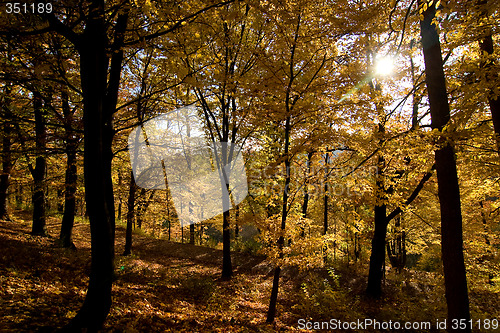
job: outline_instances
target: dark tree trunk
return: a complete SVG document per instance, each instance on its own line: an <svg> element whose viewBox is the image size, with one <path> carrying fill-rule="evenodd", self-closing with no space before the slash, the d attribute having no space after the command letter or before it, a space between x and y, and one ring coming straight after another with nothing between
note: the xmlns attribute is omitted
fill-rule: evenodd
<svg viewBox="0 0 500 333"><path fill-rule="evenodd" d="M62 94L62 106L65 122L65 134L67 162L65 180L65 189L64 198L65 196L64 210L60 234L60 241L62 246L68 248L75 248L71 238L76 208L76 200L75 196L77 188L77 165L76 161L77 141L76 134L73 129L73 120L68 100L68 95L65 93Z"/></svg>
<svg viewBox="0 0 500 333"><path fill-rule="evenodd" d="M11 145L12 147L12 138L11 138L13 127L11 123L5 121L2 128L2 150L1 154L2 170L0 174L0 220L4 220L11 221L8 212L8 191L10 183L10 176L13 166ZM6 84L5 88L3 101L0 105L0 110L10 110L11 104L11 86Z"/></svg>
<svg viewBox="0 0 500 333"><path fill-rule="evenodd" d="M189 237L190 237L189 243L192 245L196 244L195 243L195 226L192 220L190 222L190 233ZM193 205L190 201L189 206L189 213L191 217L193 213Z"/></svg>
<svg viewBox="0 0 500 333"><path fill-rule="evenodd" d="M20 208L24 205L23 188L23 185L17 183L15 195L16 205L19 209Z"/></svg>
<svg viewBox="0 0 500 333"><path fill-rule="evenodd" d="M387 208L385 203L386 199L384 176L385 161L383 156L379 155L377 164L376 195L376 203L374 211L374 234L372 240L372 244L369 270L368 283L366 292L370 297L379 298L382 292L381 288L384 268L385 256L385 245L387 230Z"/></svg>
<svg viewBox="0 0 500 333"><path fill-rule="evenodd" d="M0 220L5 220L10 221L8 213L8 190L10 183L10 176L13 164L12 161L12 154L11 147L12 143L11 139L12 127L8 122L5 122L3 126L2 141L2 151L1 155L2 161L2 171L0 175Z"/></svg>
<svg viewBox="0 0 500 333"><path fill-rule="evenodd" d="M329 157L329 153L327 152L325 156L325 163L324 192L324 200L323 223L323 235L326 235L328 230L328 174L329 170L328 169Z"/></svg>
<svg viewBox="0 0 500 333"><path fill-rule="evenodd" d="M122 214L122 196L120 192L119 194L119 196L118 201L119 199L118 208L117 215L116 215L119 220L121 220ZM118 172L118 188L122 189L122 177L121 172Z"/></svg>
<svg viewBox="0 0 500 333"><path fill-rule="evenodd" d="M492 86L487 92L487 99L489 104L494 130L494 135L498 153L500 155L500 97L496 96ZM495 64L492 59L486 59L481 61L481 68L486 72L485 79L488 84L496 82L498 73L498 68ZM489 30L484 38L479 43L481 52L488 56L493 55L494 49L494 44L491 30ZM486 6L488 2L487 0L479 0L479 6ZM482 17L487 17L488 15L486 7L482 12Z"/></svg>
<svg viewBox="0 0 500 333"><path fill-rule="evenodd" d="M239 236L239 205L237 205L235 209L235 240L238 240Z"/></svg>
<svg viewBox="0 0 500 333"><path fill-rule="evenodd" d="M285 176L285 187L283 193L282 215L281 228L281 233L285 232L288 209L288 196L290 180L290 163L289 154L290 136L291 126L290 124L291 118L289 114L286 119L285 128L285 143L284 150L286 175ZM273 322L276 314L276 308L278 293L281 267L278 265L275 270L270 301L266 321L269 323ZM279 257L283 257L284 236L281 235L278 240L277 245L278 245Z"/></svg>
<svg viewBox="0 0 500 333"><path fill-rule="evenodd" d="M330 153L326 152L324 162L325 160L325 165L324 188L324 193L323 202L324 206L323 213L323 230L322 234L327 235L329 225L328 224L328 172L329 154ZM323 262L325 266L327 263L327 250L328 248L326 242L323 246Z"/></svg>
<svg viewBox="0 0 500 333"><path fill-rule="evenodd" d="M135 210L135 199L136 201L135 195L137 187L134 180L133 172L131 172L130 177L129 191L127 203L126 227L125 247L123 255L130 255L132 247L132 232L134 220Z"/></svg>
<svg viewBox="0 0 500 333"><path fill-rule="evenodd" d="M307 160L306 164L307 172L305 181L304 186L304 195L302 207L302 217L305 218L307 217L307 213L309 198L309 193L308 189L309 179L311 171L311 162L313 154L313 152L308 152ZM301 235L303 238L304 236L305 231L303 227L302 226Z"/></svg>
<svg viewBox="0 0 500 333"><path fill-rule="evenodd" d="M80 70L84 109L84 169L86 206L90 222L91 236L91 270L86 298L80 310L67 327L66 331L78 331L97 332L102 326L109 312L111 305L111 290L114 273L114 254L115 218L111 163L112 159L112 140L114 134L112 120L116 107L123 55L123 51L118 48L112 54L108 82L108 71L109 57L107 51L109 42L107 35L103 0L94 0L89 5L88 14L84 31L78 41L78 47L80 54ZM118 17L115 27L114 45L121 45L128 18L126 13L122 13Z"/></svg>
<svg viewBox="0 0 500 333"><path fill-rule="evenodd" d="M479 201L481 215L483 226L485 243L487 246L487 252L490 253L491 253L490 246L489 234L488 225L484 208L483 200Z"/></svg>
<svg viewBox="0 0 500 333"><path fill-rule="evenodd" d="M372 245L370 259L368 282L366 292L369 297L378 298L382 295L382 280L385 269L385 250L388 220L387 219L387 208L386 204L387 198L387 191L385 187L385 159L382 153L379 153L377 160L377 170L375 186L375 197L376 201L374 211L374 234L372 240ZM380 116L379 117L378 131L379 135L383 135L385 131L384 119ZM379 115L381 115L382 109L381 105L377 104ZM379 146L381 147L384 139L380 137ZM374 89L380 90L378 84Z"/></svg>
<svg viewBox="0 0 500 333"><path fill-rule="evenodd" d="M440 140L440 148L435 151L435 156L438 184L438 193L441 214L442 256L444 271L446 297L448 308L448 318L450 323L454 319L469 321L470 317L466 274L463 251L462 226L460 195L454 149L449 138ZM424 13L424 20L420 22L426 77L426 82L430 108L432 128L441 131L450 119L450 113L446 88L446 83L443 68L439 38L435 25L431 23L435 16L435 6L430 6ZM419 0L419 4L423 6L423 0ZM471 331L469 326L465 331Z"/></svg>
<svg viewBox="0 0 500 333"><path fill-rule="evenodd" d="M496 96L492 88L491 90L489 90L487 95L488 103L490 107L491 114L491 118L493 121L493 129L495 132L495 140L497 147L498 152L500 155L500 98ZM493 37L490 32L479 44L481 51L484 52L490 57L493 53ZM486 80L489 82L499 80L494 76L498 77L498 73L495 73L493 64L491 60L483 62L481 67L486 71Z"/></svg>
<svg viewBox="0 0 500 333"><path fill-rule="evenodd" d="M387 242L387 249L388 257L390 261L392 267L397 269L399 273L405 267L406 261L406 234L401 224L401 215L399 215L395 223L395 229L393 232L393 236Z"/></svg>
<svg viewBox="0 0 500 333"><path fill-rule="evenodd" d="M168 186L167 185L166 194L166 203L167 213L168 231L168 239L170 242L171 238L171 224L172 222L170 214L170 199ZM201 241L200 239L200 243L201 245Z"/></svg>
<svg viewBox="0 0 500 333"><path fill-rule="evenodd" d="M33 101L35 124L36 155L35 166L32 170L33 182L33 192L32 196L33 210L33 214L32 235L45 235L46 233L45 227L46 223L45 188L46 162L45 154L46 144L46 135L45 112L42 103L42 98L38 92L33 93Z"/></svg>
<svg viewBox="0 0 500 333"><path fill-rule="evenodd" d="M191 223L190 226L190 235L189 235L190 237L189 244L194 245L195 245L195 227L194 223Z"/></svg>
<svg viewBox="0 0 500 333"><path fill-rule="evenodd" d="M418 109L420 101L420 99L417 95L417 91L414 91L412 95L412 124L411 129L415 129L419 126L418 117ZM413 57L410 57L411 70L412 80L413 86L416 86L417 82L416 76L415 73L415 67L413 59ZM412 40L411 43L411 48L413 48L414 44L414 40Z"/></svg>
<svg viewBox="0 0 500 333"><path fill-rule="evenodd" d="M223 260L222 275L222 279L226 280L231 278L232 274L233 274L230 247L230 215L229 208L223 212ZM228 201L227 203L223 203L223 207L229 207L229 197L224 196L222 201ZM229 191L229 184L225 184L228 191Z"/></svg>

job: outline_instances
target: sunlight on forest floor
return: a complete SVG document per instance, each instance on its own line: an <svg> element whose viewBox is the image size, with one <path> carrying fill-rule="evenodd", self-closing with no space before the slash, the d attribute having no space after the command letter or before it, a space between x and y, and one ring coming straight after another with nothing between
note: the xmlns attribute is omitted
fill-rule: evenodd
<svg viewBox="0 0 500 333"><path fill-rule="evenodd" d="M363 294L365 279L365 267L340 266L333 271L300 272L290 269L283 272L276 323L272 325L264 323L271 286L272 267L261 257L251 257L245 254L233 253L235 275L232 281L220 281L221 251L203 247L169 242L135 234L133 255L126 257L116 255L116 281L113 288L114 302L104 332L143 332L147 331L196 332L268 332L297 330L297 319L315 320L373 318L380 320L433 320L446 317L442 281L437 274L408 271L398 274L389 273L385 284L386 296L382 301L367 300ZM74 229L74 241L78 251L59 249L53 246L59 226L55 218L49 219L48 230L50 237L36 237L29 235L30 223L28 216L18 215L15 222L1 222L0 227L0 330L9 332L26 331L50 331L65 324L76 314L85 296L90 263L89 224L77 223ZM472 292L471 297L473 314L477 316L483 313L485 317L497 316L500 303L498 294ZM117 228L116 253L121 253L124 242L124 229Z"/></svg>

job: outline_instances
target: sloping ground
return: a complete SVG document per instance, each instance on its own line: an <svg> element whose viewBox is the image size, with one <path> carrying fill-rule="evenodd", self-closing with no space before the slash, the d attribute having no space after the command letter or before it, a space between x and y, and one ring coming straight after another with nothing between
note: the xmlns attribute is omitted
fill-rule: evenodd
<svg viewBox="0 0 500 333"><path fill-rule="evenodd" d="M270 332L293 329L284 322L296 323L283 308L291 306L283 298L278 308L279 319L274 325L265 324L265 317L272 279L266 274L272 269L262 258L233 254L235 277L230 281L219 281L222 251L203 247L170 242L134 234L133 256L116 256L117 278L113 288L113 306L103 331L110 332L146 332L150 331L193 332ZM74 241L78 251L59 249L53 244L58 234L59 222L49 218L48 231L49 237L30 236L30 221L17 217L14 222L0 221L0 332L39 331L50 331L67 323L76 313L84 299L90 268L89 224L75 224ZM116 241L116 254L123 252L124 228L117 228ZM287 286L285 282L280 292L286 295Z"/></svg>
<svg viewBox="0 0 500 333"><path fill-rule="evenodd" d="M234 278L230 281L219 281L222 255L220 250L159 240L140 234L134 234L133 256L116 256L116 279L113 289L113 305L103 331L108 332L256 332L297 331L300 326L298 321L301 317L308 321L328 321L332 319L351 321L370 319L381 321L420 322L427 321L433 324L430 330L417 329L413 332L436 331L435 324L437 319L443 320L446 316L442 279L439 274L423 272L405 271L400 275L390 271L384 283L385 297L381 300L375 301L364 298L367 266L337 264L335 269L302 272L292 269L284 269L280 286L276 322L270 325L265 322L272 280L273 267L264 258L233 252ZM55 218L49 218L48 229L49 237L36 237L29 234L31 223L29 214L18 211L13 222L0 221L0 332L51 332L67 323L76 313L84 300L90 268L90 232L88 223L76 223L74 231L74 242L78 250L66 250L54 246L61 222ZM484 287L481 291L474 289L470 294L473 319L500 319L500 295ZM119 226L116 233L116 254L122 253L124 245L124 230ZM349 332L366 331L355 329Z"/></svg>

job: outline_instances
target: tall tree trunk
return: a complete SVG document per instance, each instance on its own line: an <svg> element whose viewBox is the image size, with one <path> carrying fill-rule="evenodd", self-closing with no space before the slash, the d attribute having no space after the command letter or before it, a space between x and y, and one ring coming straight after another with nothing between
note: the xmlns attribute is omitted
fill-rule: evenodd
<svg viewBox="0 0 500 333"><path fill-rule="evenodd" d="M500 155L500 97L496 96L492 88L488 93L487 96L493 123L495 138L496 143L498 152ZM480 42L480 47L481 51L486 52L490 57L493 53L493 39L491 33ZM485 62L484 66L485 70L493 72L492 68L491 60L490 62ZM489 73L486 75L487 81L492 81L493 73Z"/></svg>
<svg viewBox="0 0 500 333"><path fill-rule="evenodd" d="M12 153L11 149L12 143L11 137L12 131L12 125L8 122L3 123L2 140L2 151L1 155L2 169L0 176L0 220L6 220L10 221L8 213L8 190L10 183L10 176L13 164L12 159ZM5 92L4 103L3 107L10 108L10 88Z"/></svg>
<svg viewBox="0 0 500 333"><path fill-rule="evenodd" d="M288 210L288 196L290 180L290 163L289 152L291 124L290 125L291 118L288 114L285 124L285 145L284 149L285 161L285 187L283 193L282 215L281 228L282 233L277 242L280 260L283 257L284 235ZM278 265L275 269L272 288L269 306L266 321L269 323L273 322L276 314L276 308L278 293L281 267Z"/></svg>
<svg viewBox="0 0 500 333"><path fill-rule="evenodd" d="M325 157L325 163L324 192L324 198L323 224L323 235L326 235L328 230L328 174L329 170L328 169L329 158L329 154L330 153L326 152Z"/></svg>
<svg viewBox="0 0 500 333"><path fill-rule="evenodd" d="M132 247L132 233L135 211L135 205L136 195L135 197L137 186L134 179L133 173L131 170L130 177L129 190L127 204L126 227L125 247L123 255L130 255Z"/></svg>
<svg viewBox="0 0 500 333"><path fill-rule="evenodd" d="M232 268L232 264L230 248L230 223L229 200L229 196L223 195L223 205L224 209L223 216L223 256L222 279L226 280L230 279L233 273ZM222 182L222 186L225 186L229 194L229 184L226 184L224 180Z"/></svg>
<svg viewBox="0 0 500 333"><path fill-rule="evenodd" d="M496 96L492 85L487 92L487 98L489 105L492 118L497 151L500 155L500 98ZM497 81L498 69L493 59L483 59L481 61L481 68L486 72L485 79L488 84ZM493 54L494 50L494 44L491 29L488 29L487 33L479 43L480 48L483 58L485 55L490 58ZM485 18L489 16L486 7L482 12L481 16ZM486 6L488 2L487 0L479 0L479 6Z"/></svg>
<svg viewBox="0 0 500 333"><path fill-rule="evenodd" d="M461 205L455 154L450 138L443 138L438 143L440 147L435 152L435 156L438 184L438 195L440 203L441 219L441 241L445 283L446 297L448 308L448 317L450 324L453 319L464 320L468 323L470 318L467 282L463 251L462 226ZM424 13L424 20L420 22L426 77L426 82L431 114L431 128L441 131L450 119L450 114L439 38L435 25L431 22L435 18L436 6L430 6ZM419 5L423 7L425 0L419 0ZM471 331L469 326L465 331Z"/></svg>
<svg viewBox="0 0 500 333"><path fill-rule="evenodd" d="M120 191L119 194L118 201L119 199L118 205L118 209L116 217L120 220L121 220L122 214L122 196ZM121 172L118 172L118 188L122 189L122 176Z"/></svg>
<svg viewBox="0 0 500 333"><path fill-rule="evenodd" d="M386 196L384 176L385 161L383 156L379 154L377 162L377 171L375 189L376 202L374 210L374 234L372 240L372 244L369 270L368 283L366 292L370 297L377 298L381 297L382 289L381 290L385 259L385 246L387 230L387 217ZM383 126L379 124L379 128L382 132Z"/></svg>
<svg viewBox="0 0 500 333"><path fill-rule="evenodd" d="M411 127L413 130L417 128L419 126L418 121L418 109L420 101L420 97L417 96L417 92L415 90L412 94L412 123ZM415 67L412 55L410 58L411 69L412 79L413 86L416 86L417 82L415 75ZM411 43L411 44L413 48L414 43L413 39Z"/></svg>
<svg viewBox="0 0 500 333"><path fill-rule="evenodd" d="M239 206L238 204L235 208L235 240L238 240L239 236Z"/></svg>
<svg viewBox="0 0 500 333"><path fill-rule="evenodd" d="M91 231L91 270L86 298L80 310L67 327L66 331L78 331L97 332L102 326L109 312L111 305L111 290L114 273L114 254L115 218L111 163L112 159L112 140L114 134L112 120L116 107L123 56L123 51L118 48L112 54L108 82L108 69L109 59L107 49L109 43L107 35L103 0L94 0L89 4L88 15L84 31L79 40L78 47L80 54L80 71L84 109L84 169L86 206L89 218ZM123 13L118 16L115 28L114 44L121 46L128 19L128 13Z"/></svg>
<svg viewBox="0 0 500 333"><path fill-rule="evenodd" d="M328 172L329 154L330 153L326 152L324 162L325 160L325 167L324 186L324 190L323 205L324 203L323 212L323 231L322 233L325 237L327 234L329 225L328 224ZM327 248L328 250L327 243L323 244L323 262L326 267L327 261Z"/></svg>
<svg viewBox="0 0 500 333"><path fill-rule="evenodd" d="M2 151L0 155L2 164L2 169L0 175L0 220L4 220L11 221L8 212L8 191L10 183L10 176L13 166L11 145L12 147L12 139L11 137L13 129L12 124L7 121L5 121L2 127ZM10 110L11 104L11 84L5 84L3 95L3 101L0 101L0 110ZM9 53L9 61L11 57Z"/></svg>
<svg viewBox="0 0 500 333"><path fill-rule="evenodd" d="M36 156L35 167L32 171L33 181L34 181L32 198L33 208L33 214L32 235L46 235L45 225L46 226L45 186L46 164L45 152L46 146L46 135L45 112L42 102L42 96L37 92L33 92L33 101L35 124Z"/></svg>
<svg viewBox="0 0 500 333"><path fill-rule="evenodd" d="M70 109L67 93L62 93L62 106L65 122L65 134L67 162L65 178L65 191L64 195L65 199L63 216L60 233L60 241L62 246L68 248L74 248L71 238L76 208L76 200L75 196L77 188L77 166L76 159L77 141L76 134L73 129L73 118Z"/></svg>
<svg viewBox="0 0 500 333"><path fill-rule="evenodd" d="M308 189L309 179L311 171L311 162L313 154L312 150L311 152L308 152L306 166L307 170L306 179L304 183L304 195L302 207L302 217L305 218L307 217L307 213L309 198L309 193ZM304 237L304 233L305 231L303 227L301 231L301 236Z"/></svg>
<svg viewBox="0 0 500 333"><path fill-rule="evenodd" d="M383 152L379 152L377 159L377 170L375 184L375 194L374 223L374 234L372 240L368 281L366 292L369 297L378 298L382 295L382 281L385 271L385 249L388 223L387 214L387 190L385 186L385 160ZM382 148L384 143L385 127L385 114L383 106L380 102L376 102L376 108L378 116L378 147ZM376 92L381 92L381 84L371 81L370 86Z"/></svg>
<svg viewBox="0 0 500 333"><path fill-rule="evenodd" d="M195 227L194 223L191 223L190 226L189 244L194 245L195 245Z"/></svg>
<svg viewBox="0 0 500 333"><path fill-rule="evenodd" d="M190 237L189 243L192 245L195 245L195 226L192 220L190 220L190 233L189 237ZM189 213L190 217L192 216L193 212L193 205L190 201L189 204Z"/></svg>

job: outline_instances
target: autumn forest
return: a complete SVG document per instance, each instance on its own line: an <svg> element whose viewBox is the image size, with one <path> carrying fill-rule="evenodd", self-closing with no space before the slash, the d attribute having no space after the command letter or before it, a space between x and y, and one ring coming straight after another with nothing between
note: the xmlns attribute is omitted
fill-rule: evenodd
<svg viewBox="0 0 500 333"><path fill-rule="evenodd" d="M248 332L329 331L492 332L500 329L500 2L495 0L182 0L48 0L25 2L0 1L0 332Z"/></svg>

